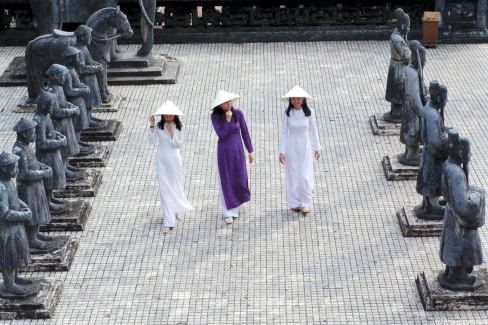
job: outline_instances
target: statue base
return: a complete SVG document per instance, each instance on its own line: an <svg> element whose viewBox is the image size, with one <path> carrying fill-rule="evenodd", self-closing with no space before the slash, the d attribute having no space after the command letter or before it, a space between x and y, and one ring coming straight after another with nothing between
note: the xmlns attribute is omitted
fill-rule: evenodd
<svg viewBox="0 0 488 325"><path fill-rule="evenodd" d="M0 299L0 320L27 319L48 319L52 317L59 300L62 290L62 282L59 280L55 280L39 279L38 282L40 286L40 292L35 296L24 299L6 299L4 298Z"/></svg>
<svg viewBox="0 0 488 325"><path fill-rule="evenodd" d="M401 208L397 212L397 216L402 233L404 237L437 237L441 235L443 224L442 220L438 221L432 220L426 220L418 218L415 213L414 206L406 206Z"/></svg>
<svg viewBox="0 0 488 325"><path fill-rule="evenodd" d="M416 180L419 170L419 166L409 166L401 164L398 160L398 154L389 154L383 158L382 163L384 171L386 177L388 181L407 180Z"/></svg>
<svg viewBox="0 0 488 325"><path fill-rule="evenodd" d="M400 124L387 122L383 118L383 114L377 114L370 116L370 119L369 119L373 134L375 135L386 136L399 136L400 134Z"/></svg>
<svg viewBox="0 0 488 325"><path fill-rule="evenodd" d="M31 264L19 271L25 272L46 272L69 271L71 265L79 243L79 239L68 236L55 236L53 240L59 248L53 252L42 254L31 254Z"/></svg>
<svg viewBox="0 0 488 325"><path fill-rule="evenodd" d="M426 311L451 311L474 310L488 310L488 271L485 269L480 269L472 274L478 276L474 286L476 287L474 291L452 291L441 287L438 280L439 272L430 271L421 273L417 276L416 283L423 306Z"/></svg>
<svg viewBox="0 0 488 325"><path fill-rule="evenodd" d="M122 122L115 120L108 120L108 125L104 128L91 128L81 131L81 141L87 142L98 141L116 141L122 130Z"/></svg>
<svg viewBox="0 0 488 325"><path fill-rule="evenodd" d="M115 94L111 100L107 103L102 103L102 105L98 107L94 108L92 108L92 113L100 113L113 112L117 112L121 103L127 98L117 94Z"/></svg>
<svg viewBox="0 0 488 325"><path fill-rule="evenodd" d="M117 58L109 63L108 76L108 85L138 85L161 84L175 84L177 80L180 68L180 64L179 60L167 56L163 54L154 54L149 56L143 57L138 56L134 53L126 53L117 55Z"/></svg>
<svg viewBox="0 0 488 325"><path fill-rule="evenodd" d="M21 103L18 104L14 110L14 113L34 113L37 109L37 105L34 101L34 103L28 103L28 96L24 96L22 99Z"/></svg>
<svg viewBox="0 0 488 325"><path fill-rule="evenodd" d="M94 153L90 155L84 156L77 155L69 158L69 164L76 167L106 167L107 162L110 156L112 149L111 147L99 145L96 145L96 149Z"/></svg>
<svg viewBox="0 0 488 325"><path fill-rule="evenodd" d="M77 200L71 203L68 211L64 213L56 215L51 215L51 219L50 223L45 225L41 225L40 231L44 232L61 231L83 231L89 215L91 211L91 206L89 203L82 200Z"/></svg>
<svg viewBox="0 0 488 325"><path fill-rule="evenodd" d="M92 197L95 197L102 180L102 175L100 171L92 169L88 169L87 174L84 178L78 181L74 182L67 182L66 188L62 190L58 190L54 191L55 197L62 198Z"/></svg>

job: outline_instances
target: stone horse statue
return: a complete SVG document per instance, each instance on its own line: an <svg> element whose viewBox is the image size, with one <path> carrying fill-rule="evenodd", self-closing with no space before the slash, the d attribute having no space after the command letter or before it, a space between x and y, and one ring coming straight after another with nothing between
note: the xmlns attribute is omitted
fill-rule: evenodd
<svg viewBox="0 0 488 325"><path fill-rule="evenodd" d="M27 46L25 54L26 64L26 71L29 102L33 102L40 92L43 86L43 75L52 64L64 64L64 59L61 55L67 46L74 46L76 42L75 33L56 30L53 33L40 36L29 42ZM109 7L97 11L88 18L86 25L93 29L92 34L92 42L89 48L92 58L100 63L104 66L104 72L99 84L101 91L107 91L107 67L110 60L110 51L114 40L123 37L129 38L133 36L133 31L128 20L126 15L121 11L119 7L115 8ZM115 33L109 34L114 29Z"/></svg>

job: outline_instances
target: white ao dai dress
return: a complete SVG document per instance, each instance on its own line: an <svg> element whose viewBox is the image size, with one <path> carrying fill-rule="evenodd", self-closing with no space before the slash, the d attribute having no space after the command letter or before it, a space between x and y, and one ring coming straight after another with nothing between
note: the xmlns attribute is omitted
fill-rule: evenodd
<svg viewBox="0 0 488 325"><path fill-rule="evenodd" d="M161 130L157 125L149 130L148 140L150 144L158 145L156 160L156 169L159 182L161 207L163 211L163 225L169 227L175 227L177 217L181 217L183 213L193 209L184 192L183 184L182 165L180 150L183 143L183 132L178 130L174 124L174 132L172 137L166 129Z"/></svg>
<svg viewBox="0 0 488 325"><path fill-rule="evenodd" d="M285 177L288 202L290 208L301 208L310 206L313 194L314 184L313 157L314 152L321 149L314 112L310 116L306 117L303 110L290 109L290 116L286 116L286 109L283 114L280 144L280 153L285 154Z"/></svg>

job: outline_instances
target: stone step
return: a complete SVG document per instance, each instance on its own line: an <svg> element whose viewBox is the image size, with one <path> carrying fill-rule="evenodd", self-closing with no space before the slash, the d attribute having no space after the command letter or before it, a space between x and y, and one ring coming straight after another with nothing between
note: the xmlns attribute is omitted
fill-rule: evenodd
<svg viewBox="0 0 488 325"><path fill-rule="evenodd" d="M109 68L108 72L108 76L109 80L115 77L156 77L162 75L162 68L158 66L154 67L138 68Z"/></svg>

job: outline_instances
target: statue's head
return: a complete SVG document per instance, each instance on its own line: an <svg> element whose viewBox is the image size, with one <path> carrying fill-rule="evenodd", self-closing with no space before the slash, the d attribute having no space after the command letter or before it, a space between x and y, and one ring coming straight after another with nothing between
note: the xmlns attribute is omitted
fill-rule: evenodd
<svg viewBox="0 0 488 325"><path fill-rule="evenodd" d="M468 165L471 157L470 142L468 138L460 137L458 129L453 128L448 130L448 135L449 157L454 160L460 164Z"/></svg>
<svg viewBox="0 0 488 325"><path fill-rule="evenodd" d="M78 56L81 51L75 47L69 46L67 47L66 47L62 54L63 57L67 65L72 66L76 66L78 61Z"/></svg>
<svg viewBox="0 0 488 325"><path fill-rule="evenodd" d="M18 163L19 158L17 155L11 154L5 151L4 151L0 153L0 178L5 179L9 179L14 178L17 176L18 170L18 166L17 161Z"/></svg>
<svg viewBox="0 0 488 325"><path fill-rule="evenodd" d="M432 101L438 109L444 109L447 103L447 99L448 95L447 87L436 80L430 81L429 90L431 103Z"/></svg>
<svg viewBox="0 0 488 325"><path fill-rule="evenodd" d="M128 19L126 15L120 10L120 6L118 6L117 9L115 17L114 26L117 30L119 32L125 37L130 39L133 35L133 31L131 27Z"/></svg>
<svg viewBox="0 0 488 325"><path fill-rule="evenodd" d="M55 95L49 92L42 90L40 94L38 96L36 100L37 107L37 111L45 115L46 115L53 112L55 104Z"/></svg>
<svg viewBox="0 0 488 325"><path fill-rule="evenodd" d="M63 85L66 79L66 76L68 72L67 68L65 66L58 64L53 64L46 72L47 75L49 79L49 81L59 85Z"/></svg>
<svg viewBox="0 0 488 325"><path fill-rule="evenodd" d="M422 68L425 66L426 62L426 56L427 52L425 47L422 46L420 42L416 40L411 40L409 46L412 54L411 56L411 60L412 64L416 67L418 67L418 62L420 58L420 63Z"/></svg>
<svg viewBox="0 0 488 325"><path fill-rule="evenodd" d="M37 126L37 122L23 118L21 118L15 125L12 130L17 133L17 138L24 141L29 143L33 143L35 141L36 137L35 127Z"/></svg>
<svg viewBox="0 0 488 325"><path fill-rule="evenodd" d="M410 18L408 14L403 11L403 9L399 8L395 10L393 14L394 18L396 18L396 28L404 34L408 34L410 30Z"/></svg>
<svg viewBox="0 0 488 325"><path fill-rule="evenodd" d="M83 44L88 45L90 44L92 39L91 34L93 29L85 25L81 25L77 27L77 28L74 32L75 35L77 39L77 41Z"/></svg>

